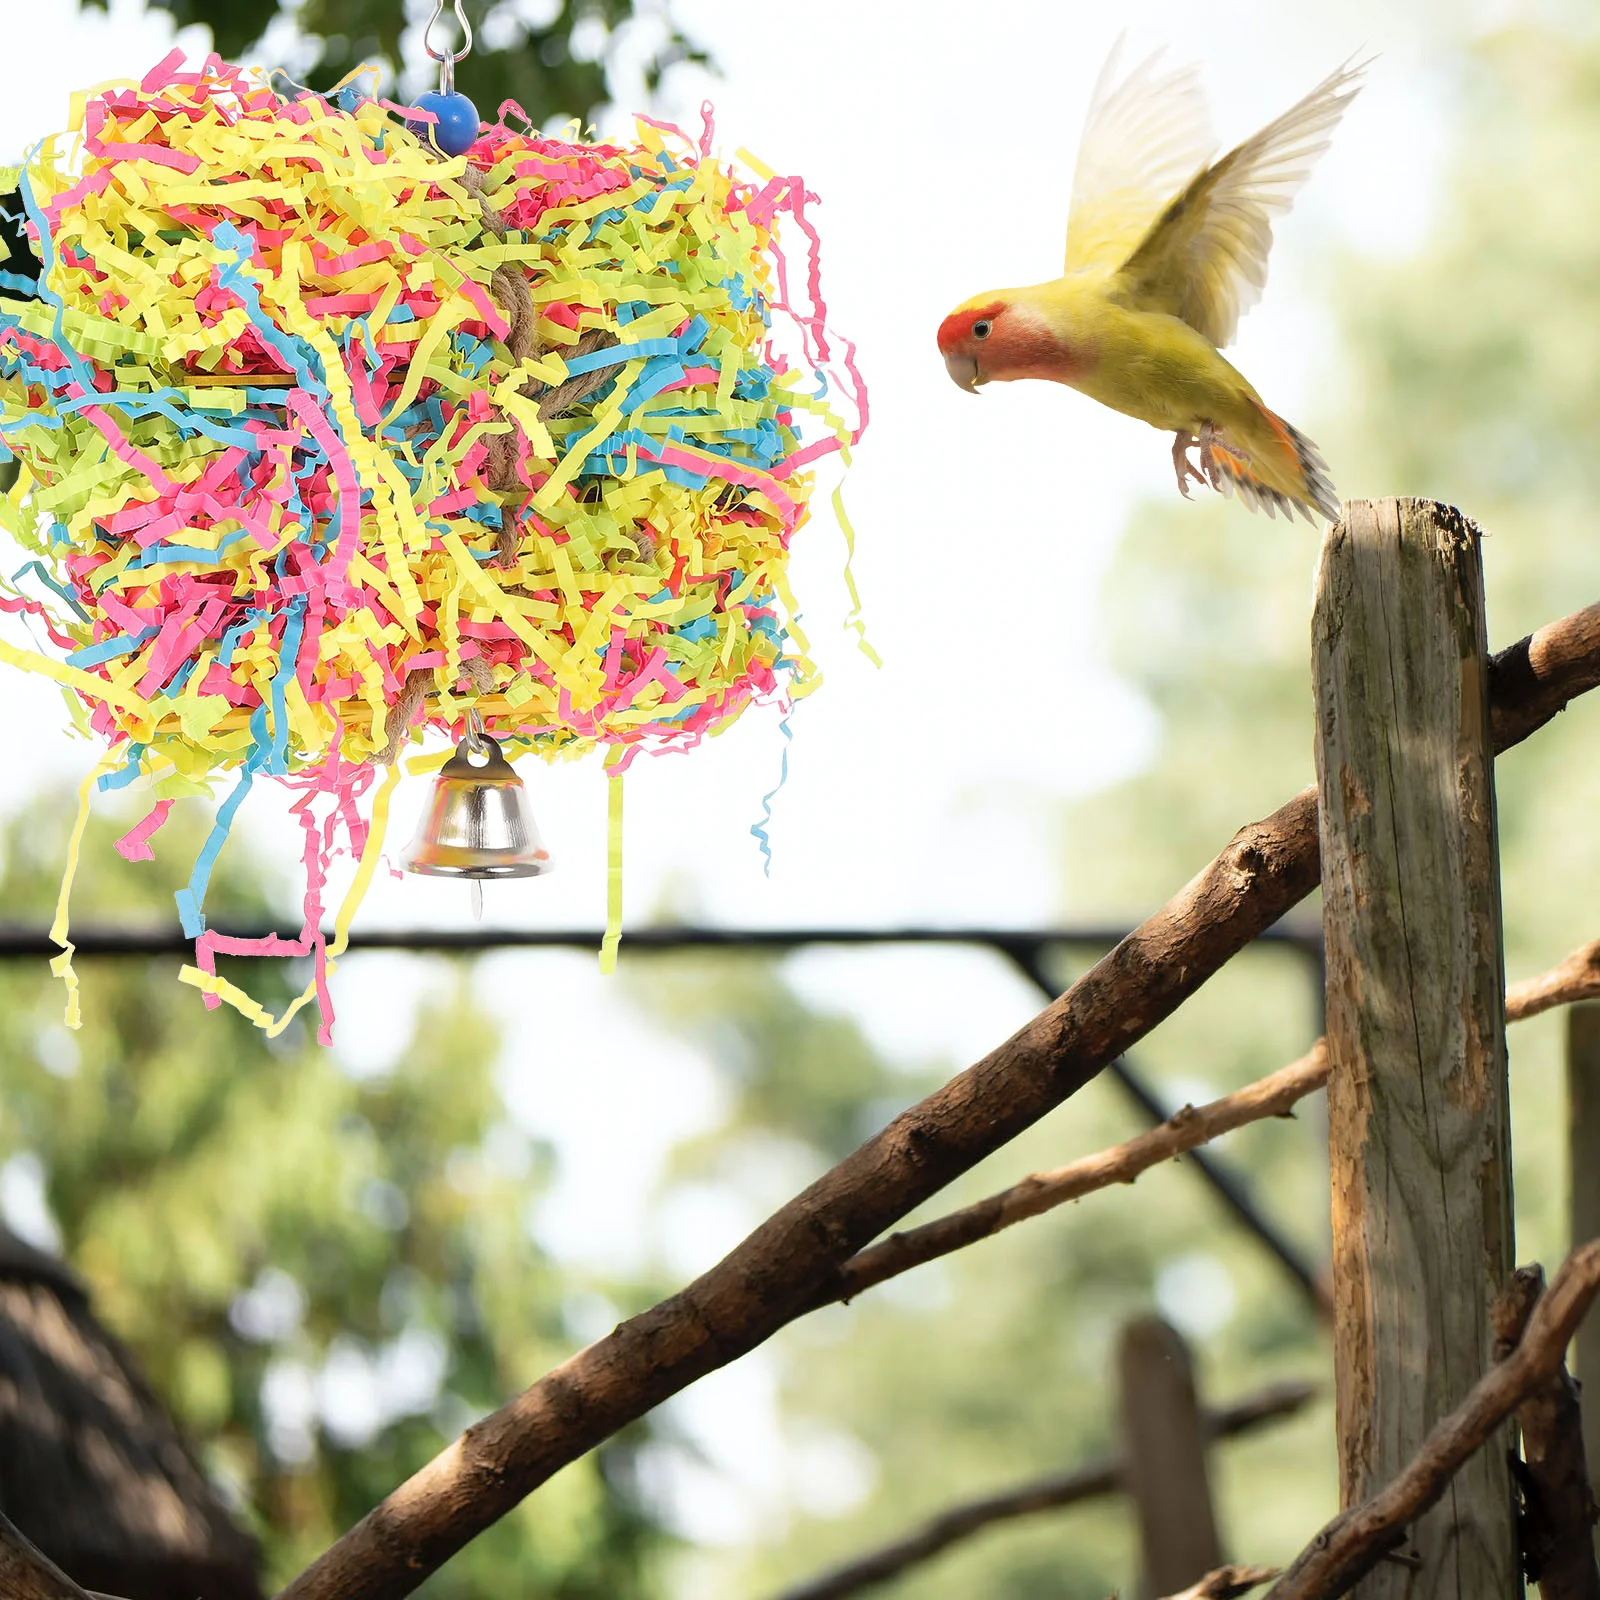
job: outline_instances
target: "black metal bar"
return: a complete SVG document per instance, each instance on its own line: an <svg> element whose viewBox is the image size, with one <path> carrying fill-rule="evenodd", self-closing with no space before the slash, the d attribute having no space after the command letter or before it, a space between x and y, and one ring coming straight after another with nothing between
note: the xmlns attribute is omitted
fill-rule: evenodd
<svg viewBox="0 0 1600 1600"><path fill-rule="evenodd" d="M1128 935L1125 928L1090 925L1041 930L982 927L889 927L741 928L661 925L629 929L623 938L623 951L650 952L702 949L790 950L811 945L966 944L992 949L1022 965L1048 947L1108 950ZM456 929L369 929L351 934L349 949L465 953L507 948L598 948L601 930L473 927ZM74 926L71 934L76 958L183 956L193 948L175 924L141 928ZM53 957L60 950L43 928L0 924L0 960ZM1320 958L1320 935L1281 925L1264 933L1258 942L1289 947ZM278 930L256 927L219 929L240 937L259 937Z"/></svg>
<svg viewBox="0 0 1600 1600"><path fill-rule="evenodd" d="M1097 925L1026 930L985 927L811 928L744 928L662 925L631 929L626 936L626 949L638 954L710 949L779 952L818 945L850 946L965 944L1002 953L1050 1000L1059 993L1044 966L1044 953L1051 948L1110 950L1128 935L1125 928ZM602 936L599 930L472 928L455 929L370 929L350 935L350 951L407 951L463 955L501 949L598 948ZM1290 1240L1256 1208L1245 1182L1204 1150L1189 1152L1193 1165L1232 1212L1264 1244L1322 1310L1326 1295L1317 1273ZM144 928L73 927L75 958L188 956L193 946L176 926ZM49 959L60 949L43 928L0 924L0 959ZM1167 1120L1171 1114L1124 1056L1106 1069L1155 1125ZM1319 927L1280 924L1262 934L1257 942L1294 948L1322 973L1323 951ZM228 930L237 937L260 937L275 930L260 927Z"/></svg>
<svg viewBox="0 0 1600 1600"><path fill-rule="evenodd" d="M1219 1156L1198 1147L1186 1155L1237 1219L1258 1237L1300 1286L1320 1312L1325 1306L1326 1293L1322 1277L1299 1247L1255 1204L1246 1181ZM1107 1070L1119 1083L1130 1098L1140 1105L1154 1126L1166 1121L1172 1114L1125 1056L1111 1063Z"/></svg>
<svg viewBox="0 0 1600 1600"><path fill-rule="evenodd" d="M1196 1147L1186 1158L1238 1221L1263 1244L1308 1297L1319 1315L1326 1315L1330 1309L1323 1277L1300 1249L1256 1204L1245 1179L1214 1153ZM1174 1114L1125 1055L1112 1061L1105 1069L1154 1126L1166 1122ZM1029 956L1011 955L1017 966L1048 998L1055 999L1060 991L1043 966L1041 950Z"/></svg>

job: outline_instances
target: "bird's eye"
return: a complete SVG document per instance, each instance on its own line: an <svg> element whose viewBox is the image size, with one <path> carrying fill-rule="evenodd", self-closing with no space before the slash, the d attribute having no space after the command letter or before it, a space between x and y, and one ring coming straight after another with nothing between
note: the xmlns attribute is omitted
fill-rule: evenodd
<svg viewBox="0 0 1600 1600"><path fill-rule="evenodd" d="M992 330L992 323L988 318L976 320L972 327L972 334L975 339L986 339Z"/></svg>

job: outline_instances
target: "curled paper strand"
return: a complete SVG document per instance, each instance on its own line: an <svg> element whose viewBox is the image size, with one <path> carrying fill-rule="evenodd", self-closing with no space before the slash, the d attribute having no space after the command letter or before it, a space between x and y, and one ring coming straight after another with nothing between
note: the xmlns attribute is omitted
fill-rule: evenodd
<svg viewBox="0 0 1600 1600"><path fill-rule="evenodd" d="M761 798L762 818L750 826L750 832L757 842L763 858L763 875L770 878L774 856L769 830L773 820L773 802L786 785L789 774L789 759L788 744L792 739L791 714L784 716L779 725L785 743L781 748L781 761L778 783Z"/></svg>
<svg viewBox="0 0 1600 1600"><path fill-rule="evenodd" d="M175 53L142 78L79 97L74 127L32 150L17 181L42 276L0 283L0 453L23 463L0 520L31 559L0 605L39 618L61 660L0 641L0 660L52 678L76 698L107 752L98 787L152 783L157 807L118 847L140 860L174 796L222 792L215 825L177 901L197 954L183 979L274 1032L286 1025L215 974L217 952L310 957L314 977L289 1014L315 999L327 1037L333 950L321 947L322 888L335 856L361 863L336 925L341 940L372 872L399 755L430 732L460 738L471 710L508 749L564 760L602 746L611 778L607 966L620 924L621 774L637 752L690 748L758 701L786 707L818 682L785 580L790 541L807 518L812 463L858 439L867 409L852 346L828 330L802 181L712 157L710 115L699 137L641 118L633 143L578 145L493 123L464 157L440 161L358 77L327 98L269 85L212 57L194 71ZM205 889L235 814L268 778L290 787L305 839L305 926L296 940L232 941L206 928ZM376 766L389 763L370 824L360 810ZM804 253L791 273L778 238L792 226Z"/></svg>
<svg viewBox="0 0 1600 1600"><path fill-rule="evenodd" d="M608 781L607 876L606 921L600 955L600 970L607 974L614 973L621 933L623 905L623 861L624 779L620 762L615 764Z"/></svg>

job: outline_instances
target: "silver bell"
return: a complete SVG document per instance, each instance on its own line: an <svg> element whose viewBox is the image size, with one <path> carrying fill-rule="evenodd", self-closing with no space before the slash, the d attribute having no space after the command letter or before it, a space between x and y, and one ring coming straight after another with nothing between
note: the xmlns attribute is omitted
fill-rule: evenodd
<svg viewBox="0 0 1600 1600"><path fill-rule="evenodd" d="M433 796L401 861L405 869L417 874L478 880L537 876L551 871L554 864L540 837L523 784L505 758L497 741L474 727L438 773Z"/></svg>

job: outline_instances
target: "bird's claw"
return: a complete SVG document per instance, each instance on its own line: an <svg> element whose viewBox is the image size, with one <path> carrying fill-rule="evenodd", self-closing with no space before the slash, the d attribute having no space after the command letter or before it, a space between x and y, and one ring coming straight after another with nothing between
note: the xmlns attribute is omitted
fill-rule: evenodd
<svg viewBox="0 0 1600 1600"><path fill-rule="evenodd" d="M1198 441L1200 453L1201 472L1205 481L1214 490L1220 492L1222 487L1221 473L1216 463L1213 451L1213 442L1217 431L1212 423L1207 422L1202 424Z"/></svg>
<svg viewBox="0 0 1600 1600"><path fill-rule="evenodd" d="M1208 477L1189 460L1188 451L1201 441L1186 432L1180 431L1175 434L1172 456L1177 476L1177 484L1181 495L1186 499L1191 499L1188 484L1191 479L1200 483L1208 483Z"/></svg>

